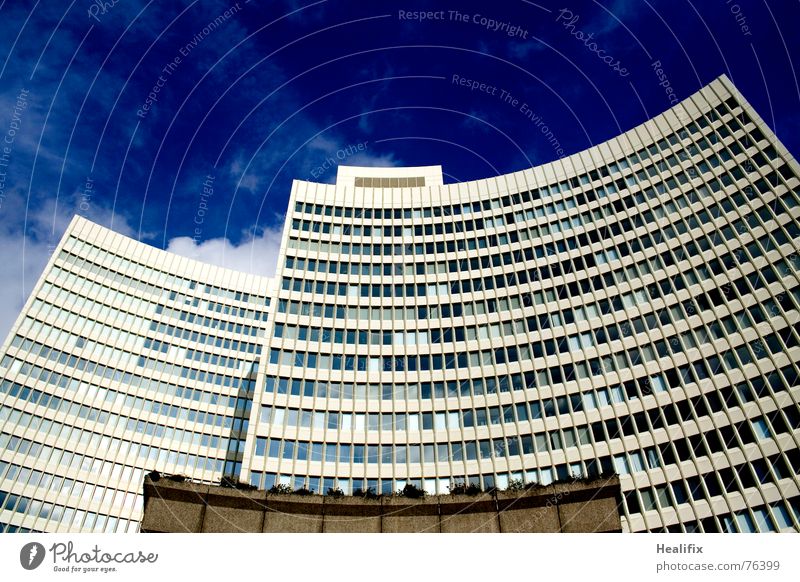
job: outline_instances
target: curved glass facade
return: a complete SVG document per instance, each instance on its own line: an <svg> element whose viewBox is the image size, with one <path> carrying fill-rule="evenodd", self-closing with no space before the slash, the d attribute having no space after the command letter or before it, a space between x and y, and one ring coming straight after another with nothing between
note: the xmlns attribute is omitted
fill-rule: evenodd
<svg viewBox="0 0 800 582"><path fill-rule="evenodd" d="M541 167L475 182L443 185L440 168L344 168L335 185L294 182L275 280L260 279L173 257L76 218L10 336L1 362L0 521L8 528L121 531L136 526L142 470L156 469L213 482L227 472L264 489L279 483L323 493L333 488L391 493L412 482L431 493L446 493L453 482L505 488L512 480L543 483L611 472L621 475L623 528L628 531L789 531L800 524L798 370L800 358L800 186L797 163L725 77L661 115L603 144Z"/></svg>

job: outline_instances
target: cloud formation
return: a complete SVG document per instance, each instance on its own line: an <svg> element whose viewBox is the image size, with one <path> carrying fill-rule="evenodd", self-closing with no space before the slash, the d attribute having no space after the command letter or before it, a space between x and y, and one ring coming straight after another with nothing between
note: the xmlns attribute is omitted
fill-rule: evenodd
<svg viewBox="0 0 800 582"><path fill-rule="evenodd" d="M80 209L80 200L77 195L61 200L59 205L53 198L33 208L26 204L26 195L22 189L16 187L3 201L0 225L0 262L2 266L4 284L0 285L0 339L6 337L73 216L80 210L82 215L96 223L109 227L127 236L135 237L135 232L125 217L97 204L91 204Z"/></svg>
<svg viewBox="0 0 800 582"><path fill-rule="evenodd" d="M255 234L251 232L245 234L239 244L234 244L227 238L221 237L205 240L198 243L190 237L184 236L174 238L169 241L166 250L185 257L226 268L263 276L274 276L278 258L283 228L282 223L270 227L258 229Z"/></svg>

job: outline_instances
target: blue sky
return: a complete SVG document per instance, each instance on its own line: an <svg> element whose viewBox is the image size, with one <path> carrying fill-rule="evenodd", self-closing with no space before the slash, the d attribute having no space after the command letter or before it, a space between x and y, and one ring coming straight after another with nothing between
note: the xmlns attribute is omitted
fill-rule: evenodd
<svg viewBox="0 0 800 582"><path fill-rule="evenodd" d="M800 19L798 2L649 0L625 1L374 2L314 1L307 2L78 0L45 2L0 0L0 219L0 332L4 337L72 215L77 213L155 246L248 272L271 275L292 178L333 182L337 163L356 165L443 165L446 183L476 179L544 163L601 142L652 117L725 72L793 153L800 147L800 94L795 63L800 62L797 36L791 25Z"/></svg>

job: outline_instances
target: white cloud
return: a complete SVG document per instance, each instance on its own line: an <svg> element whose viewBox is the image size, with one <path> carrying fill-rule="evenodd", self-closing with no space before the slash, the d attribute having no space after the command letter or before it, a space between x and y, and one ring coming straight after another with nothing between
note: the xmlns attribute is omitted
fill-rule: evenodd
<svg viewBox="0 0 800 582"><path fill-rule="evenodd" d="M37 242L28 237L11 235L3 232L0 236L0 262L3 266L4 284L0 286L0 335L4 340L25 303L28 296L49 258L50 250L47 242Z"/></svg>
<svg viewBox="0 0 800 582"><path fill-rule="evenodd" d="M228 171L230 178L234 180L238 189L246 190L253 193L258 190L260 183L260 179L254 168L251 167L247 173L245 171L247 165L242 153L234 158L228 167Z"/></svg>
<svg viewBox="0 0 800 582"><path fill-rule="evenodd" d="M235 270L263 276L274 276L276 268L282 235L282 223L274 226L261 229L254 235L250 234L244 238L238 245L234 245L229 239L223 237L205 240L198 244L190 237L177 237L170 240L166 250L182 256L219 266Z"/></svg>
<svg viewBox="0 0 800 582"><path fill-rule="evenodd" d="M71 209L65 204L55 210L54 201L48 201L44 206L29 215L25 233L5 227L0 229L0 263L3 267L3 283L0 287L0 339L6 337L50 258L50 253L60 239L72 216ZM210 239L197 244L191 237L177 237L170 240L166 250L190 258L239 271L265 276L274 276L276 268L282 234L282 221L276 225L258 230L255 234L248 234L237 246L225 238ZM113 225L115 231L135 238L135 232L122 215L94 206L87 218L105 226ZM2 204L3 215L14 215L25 211L20 196L9 196ZM12 221L1 221L0 225L7 225Z"/></svg>
<svg viewBox="0 0 800 582"><path fill-rule="evenodd" d="M334 152L341 147L341 143L339 141L323 135L317 135L307 143L307 147L311 150L319 150L327 153Z"/></svg>
<svg viewBox="0 0 800 582"><path fill-rule="evenodd" d="M0 290L0 338L5 339L49 260L51 253L60 240L75 212L79 199L75 196L63 198L57 206L54 199L48 199L40 206L29 210L26 218L25 189L15 187L0 204L0 215L3 219L0 223L0 263L4 277ZM125 217L92 203L85 214L86 218L102 225L110 227L127 236L135 236Z"/></svg>
<svg viewBox="0 0 800 582"><path fill-rule="evenodd" d="M343 165L347 165L367 167L393 167L401 165L399 161L395 158L393 153L382 155L371 155L363 153L357 153L346 159Z"/></svg>
<svg viewBox="0 0 800 582"><path fill-rule="evenodd" d="M338 166L389 167L403 166L402 160L398 159L392 151L384 154L370 153L372 145L369 141L358 143L347 143L337 137L318 135L307 144L306 158L303 166L313 168L309 175L304 178L316 182L334 183Z"/></svg>

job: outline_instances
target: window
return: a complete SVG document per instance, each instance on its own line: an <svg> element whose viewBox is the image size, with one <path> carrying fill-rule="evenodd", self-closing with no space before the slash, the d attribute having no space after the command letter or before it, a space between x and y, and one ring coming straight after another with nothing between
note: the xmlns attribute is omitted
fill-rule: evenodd
<svg viewBox="0 0 800 582"><path fill-rule="evenodd" d="M648 467L652 469L660 467L660 463L657 452L656 452L655 448L649 448L646 452Z"/></svg>
<svg viewBox="0 0 800 582"><path fill-rule="evenodd" d="M672 506L671 498L670 497L668 488L666 485L662 485L655 488L658 496L659 505L663 508L668 508Z"/></svg>
<svg viewBox="0 0 800 582"><path fill-rule="evenodd" d="M642 489L640 492L642 500L642 507L643 511L653 510L656 509L656 504L654 495L650 489Z"/></svg>
<svg viewBox="0 0 800 582"><path fill-rule="evenodd" d="M760 440L770 439L772 436L766 421L764 418L759 418L752 421L753 428L756 435Z"/></svg>
<svg viewBox="0 0 800 582"><path fill-rule="evenodd" d="M774 524L769 514L765 508L758 508L753 510L755 521L757 525L758 531L765 532L776 531Z"/></svg>
<svg viewBox="0 0 800 582"><path fill-rule="evenodd" d="M667 387L666 382L661 375L650 376L650 383L653 388L655 392L667 392Z"/></svg>
<svg viewBox="0 0 800 582"><path fill-rule="evenodd" d="M789 529L793 529L793 523L790 515L783 503L784 502L779 502L772 506L773 514L777 523L779 530Z"/></svg>
<svg viewBox="0 0 800 582"><path fill-rule="evenodd" d="M736 513L736 523L738 526L740 531L746 533L752 533L757 531L755 524L750 516L746 510Z"/></svg>
<svg viewBox="0 0 800 582"><path fill-rule="evenodd" d="M637 472L644 471L645 469L641 453L637 451L630 453L629 458L632 469L633 472Z"/></svg>

